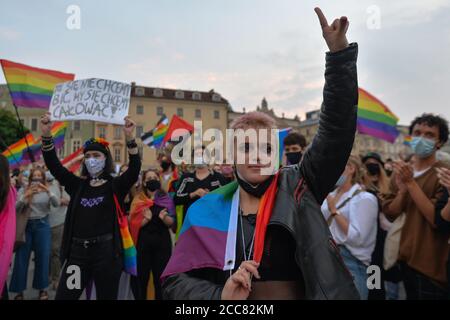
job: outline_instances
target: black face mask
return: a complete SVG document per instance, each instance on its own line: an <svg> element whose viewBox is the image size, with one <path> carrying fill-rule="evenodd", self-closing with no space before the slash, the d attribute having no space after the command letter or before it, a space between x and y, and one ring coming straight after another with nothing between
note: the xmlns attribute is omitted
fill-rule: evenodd
<svg viewBox="0 0 450 320"><path fill-rule="evenodd" d="M369 174L373 176L376 176L380 174L380 165L376 163L370 163L366 164L366 166L367 169Z"/></svg>
<svg viewBox="0 0 450 320"><path fill-rule="evenodd" d="M146 182L145 187L151 192L153 192L160 189L161 188L161 184L159 180L150 180Z"/></svg>
<svg viewBox="0 0 450 320"><path fill-rule="evenodd" d="M391 169L387 169L385 170L388 177L390 177L392 175L393 171Z"/></svg>
<svg viewBox="0 0 450 320"><path fill-rule="evenodd" d="M255 197L260 198L262 197L270 185L274 177L274 175L272 175L267 179L261 183L257 185L253 185L242 179L239 175L237 171L238 170L235 170L235 174L238 184L248 193Z"/></svg>
<svg viewBox="0 0 450 320"><path fill-rule="evenodd" d="M171 164L171 163L166 161L162 161L161 163L161 167L163 170L164 171L168 170L170 168Z"/></svg>
<svg viewBox="0 0 450 320"><path fill-rule="evenodd" d="M289 164L292 165L299 163L302 157L302 152L300 151L296 152L290 152L285 154Z"/></svg>

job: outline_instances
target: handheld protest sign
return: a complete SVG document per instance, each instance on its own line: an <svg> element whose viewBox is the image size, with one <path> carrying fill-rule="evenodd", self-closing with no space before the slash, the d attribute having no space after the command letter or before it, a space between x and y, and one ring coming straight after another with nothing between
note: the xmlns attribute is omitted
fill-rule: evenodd
<svg viewBox="0 0 450 320"><path fill-rule="evenodd" d="M108 80L95 78L85 79L62 83L55 86L49 109L52 121L83 120L89 120L115 124L122 125L125 123L124 119L128 114L130 100L131 88L130 84Z"/></svg>

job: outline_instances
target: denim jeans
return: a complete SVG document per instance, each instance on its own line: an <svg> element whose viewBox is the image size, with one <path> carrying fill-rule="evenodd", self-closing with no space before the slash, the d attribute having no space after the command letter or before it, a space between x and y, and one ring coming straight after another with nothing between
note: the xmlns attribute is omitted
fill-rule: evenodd
<svg viewBox="0 0 450 320"><path fill-rule="evenodd" d="M352 255L348 249L345 246L341 245L339 247L341 255L343 259L345 264L352 275L356 287L361 297L361 300L367 300L369 291L367 285L367 266L359 260Z"/></svg>
<svg viewBox="0 0 450 320"><path fill-rule="evenodd" d="M32 219L28 220L25 231L26 237L26 243L19 247L15 255L14 266L10 286L10 292L22 293L27 287L28 269L31 253L33 250L34 254L35 266L33 280L33 288L39 290L43 290L47 288L49 283L49 265L50 257L51 235L50 226L48 222L48 218L44 218L40 219Z"/></svg>

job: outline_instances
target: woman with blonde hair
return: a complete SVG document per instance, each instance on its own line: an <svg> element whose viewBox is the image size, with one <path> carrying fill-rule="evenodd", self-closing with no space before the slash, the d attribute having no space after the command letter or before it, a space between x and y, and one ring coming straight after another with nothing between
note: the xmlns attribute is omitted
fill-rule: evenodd
<svg viewBox="0 0 450 320"><path fill-rule="evenodd" d="M362 299L367 299L368 295L366 267L371 264L371 256L375 246L377 228L376 227L378 212L378 205L376 197L365 190L363 184L364 170L359 159L354 156L350 156L344 171L336 183L337 188L326 199L323 203L321 208L324 216L327 220L334 239L340 248L340 252L347 267L354 277L354 281Z"/></svg>

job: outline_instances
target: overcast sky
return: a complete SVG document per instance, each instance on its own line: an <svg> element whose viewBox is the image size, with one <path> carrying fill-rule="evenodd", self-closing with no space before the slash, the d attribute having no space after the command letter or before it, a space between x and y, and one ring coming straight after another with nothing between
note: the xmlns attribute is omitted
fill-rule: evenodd
<svg viewBox="0 0 450 320"><path fill-rule="evenodd" d="M142 85L207 91L213 88L225 97L236 111L255 109L264 95L279 116L282 112L291 117L297 114L303 118L305 112L319 107L322 95L325 45L313 7L320 6L329 20L346 14L350 21L348 39L359 43L359 84L384 102L400 119L400 124L407 124L416 115L426 111L438 113L450 118L450 0L342 0L338 1L260 0L219 0L87 1L30 1L16 0L2 3L0 14L0 57L40 67L75 73L77 79L97 77L127 82L134 81ZM79 30L69 30L65 24L70 15L65 12L70 5L77 5L81 11L81 25ZM1 73L0 82L6 82Z"/></svg>

